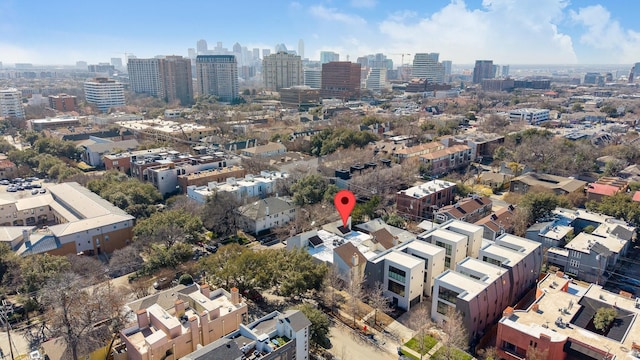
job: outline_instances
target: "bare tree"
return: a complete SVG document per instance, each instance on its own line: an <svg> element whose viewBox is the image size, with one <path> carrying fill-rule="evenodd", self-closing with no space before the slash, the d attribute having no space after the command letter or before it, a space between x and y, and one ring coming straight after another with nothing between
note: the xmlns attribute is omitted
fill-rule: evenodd
<svg viewBox="0 0 640 360"><path fill-rule="evenodd" d="M439 359L447 360L456 359L458 351L467 349L469 340L467 331L464 324L464 319L461 313L457 311L454 307L448 307L445 315L446 319L441 322L439 326L443 334L441 341L442 345L442 350L439 354Z"/></svg>
<svg viewBox="0 0 640 360"><path fill-rule="evenodd" d="M529 346L526 352L525 360L547 360L549 356L548 353L548 349L543 349L531 346Z"/></svg>
<svg viewBox="0 0 640 360"><path fill-rule="evenodd" d="M124 248L115 250L112 255L109 262L109 269L110 275L115 277L124 275L138 270L143 265L144 261L140 255L140 250L135 246L131 245Z"/></svg>
<svg viewBox="0 0 640 360"><path fill-rule="evenodd" d="M374 308L374 324L378 323L377 322L377 312L379 311L384 313L393 310L389 302L389 298L384 295L384 286L382 282L376 281L373 288L370 291L368 295L368 301L370 305Z"/></svg>
<svg viewBox="0 0 640 360"><path fill-rule="evenodd" d="M98 348L105 346L112 337L113 333L118 331L124 322L121 311L123 296L109 285L86 288L81 277L72 272L65 272L47 282L42 290L42 303L48 310L46 315L52 337L60 337L67 346L67 352L63 357L75 360L89 353Z"/></svg>
<svg viewBox="0 0 640 360"><path fill-rule="evenodd" d="M421 303L410 310L409 326L415 331L415 337L417 341L418 351L421 355L421 360L424 354L429 350L427 344L428 346L427 338L429 329L433 326L430 316L430 311L426 303Z"/></svg>
<svg viewBox="0 0 640 360"><path fill-rule="evenodd" d="M325 306L329 308L333 314L334 311L336 306L340 304L342 297L339 293L339 290L342 285L342 280L340 279L338 270L334 264L334 266L330 266L326 276L323 282L323 287L322 300Z"/></svg>
<svg viewBox="0 0 640 360"><path fill-rule="evenodd" d="M238 214L236 210L239 205L239 203L233 194L225 192L218 192L208 198L205 204L202 216L203 223L206 228L214 232L219 237L224 237L236 234L238 226Z"/></svg>
<svg viewBox="0 0 640 360"><path fill-rule="evenodd" d="M363 285L365 279L362 273L356 268L352 268L350 272L349 281L345 289L349 297L347 304L349 314L351 314L353 318L353 326L356 327L356 319L358 315L359 309L359 305L362 300L364 296Z"/></svg>
<svg viewBox="0 0 640 360"><path fill-rule="evenodd" d="M483 349L479 349L477 352L481 360L495 360L499 359L499 358L496 347L491 346Z"/></svg>

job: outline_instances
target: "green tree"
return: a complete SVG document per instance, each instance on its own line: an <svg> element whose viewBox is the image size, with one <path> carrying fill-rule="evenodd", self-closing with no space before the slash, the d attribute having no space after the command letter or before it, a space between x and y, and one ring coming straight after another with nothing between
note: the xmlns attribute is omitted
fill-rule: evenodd
<svg viewBox="0 0 640 360"><path fill-rule="evenodd" d="M194 283L193 277L189 274L184 274L180 276L178 283L184 285L190 285Z"/></svg>
<svg viewBox="0 0 640 360"><path fill-rule="evenodd" d="M330 323L328 316L322 311L310 304L306 303L296 307L308 318L311 323L310 330L310 341L312 346L316 348L323 346L328 343L327 337L329 333Z"/></svg>
<svg viewBox="0 0 640 360"><path fill-rule="evenodd" d="M237 209L240 204L236 197L230 193L226 192L217 192L213 195L208 197L202 211L201 218L205 228L213 232L215 237L224 238L237 233L239 216Z"/></svg>
<svg viewBox="0 0 640 360"><path fill-rule="evenodd" d="M595 316L594 314L593 323L596 329L604 332L610 326L617 316L617 312L615 308L611 307L602 307L597 309Z"/></svg>
<svg viewBox="0 0 640 360"><path fill-rule="evenodd" d="M541 218L549 216L554 209L559 206L566 207L570 207L569 201L549 192L541 192L531 191L521 197L518 206L527 211L529 215L528 222L533 223Z"/></svg>
<svg viewBox="0 0 640 360"><path fill-rule="evenodd" d="M318 174L311 174L299 179L291 188L293 195L294 204L301 206L307 204L314 204L322 201L327 190L328 186L328 182L325 178Z"/></svg>
<svg viewBox="0 0 640 360"><path fill-rule="evenodd" d="M199 217L195 217L191 214L183 210L165 210L167 211L157 212L145 219L140 220L134 227L133 232L136 239L144 243L164 241L166 246L171 247L175 242L185 241L194 243L200 240L203 228L203 223Z"/></svg>
<svg viewBox="0 0 640 360"><path fill-rule="evenodd" d="M581 103L577 102L572 105L572 111L575 112L580 112L584 110L584 106Z"/></svg>
<svg viewBox="0 0 640 360"><path fill-rule="evenodd" d="M383 220L389 225L404 229L406 226L406 221L401 216L396 213L392 213L390 214L386 214L383 216Z"/></svg>
<svg viewBox="0 0 640 360"><path fill-rule="evenodd" d="M591 201L586 203L586 207L588 210L615 217L615 218L622 219L633 224L640 224L640 203L633 201L631 194L622 193L618 193L613 196L602 198L599 202Z"/></svg>
<svg viewBox="0 0 640 360"><path fill-rule="evenodd" d="M21 288L23 292L33 292L38 290L49 280L56 277L63 272L70 270L71 265L66 257L46 254L37 254L23 258L20 264L20 272L22 281Z"/></svg>
<svg viewBox="0 0 640 360"><path fill-rule="evenodd" d="M87 183L87 188L133 216L140 218L145 218L155 211L154 205L161 201L162 197L156 188L150 183L143 183L136 179L130 178L125 174L115 171L107 171L101 178L92 180Z"/></svg>

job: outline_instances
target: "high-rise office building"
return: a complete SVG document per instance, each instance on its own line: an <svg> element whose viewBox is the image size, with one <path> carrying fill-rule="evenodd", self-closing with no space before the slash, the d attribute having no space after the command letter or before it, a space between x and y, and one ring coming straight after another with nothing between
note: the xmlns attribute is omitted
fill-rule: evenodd
<svg viewBox="0 0 640 360"><path fill-rule="evenodd" d="M635 79L640 78L640 62L636 62L638 63L635 63L632 69L633 69L633 76Z"/></svg>
<svg viewBox="0 0 640 360"><path fill-rule="evenodd" d="M221 101L226 102L230 102L238 97L238 69L236 57L232 55L199 55L196 59L196 72L198 93L202 95L214 95Z"/></svg>
<svg viewBox="0 0 640 360"><path fill-rule="evenodd" d="M112 66L113 66L117 69L122 69L123 67L122 59L120 58L111 58L110 61Z"/></svg>
<svg viewBox="0 0 640 360"><path fill-rule="evenodd" d="M260 49L258 48L253 48L252 51L252 56L254 61L255 61L259 60L260 56Z"/></svg>
<svg viewBox="0 0 640 360"><path fill-rule="evenodd" d="M191 59L195 59L196 55L197 57L196 49L194 48L188 48L188 57Z"/></svg>
<svg viewBox="0 0 640 360"><path fill-rule="evenodd" d="M264 85L267 90L278 91L283 88L286 88L303 84L304 82L302 63L301 56L291 54L284 52L280 52L268 56L263 59L262 70Z"/></svg>
<svg viewBox="0 0 640 360"><path fill-rule="evenodd" d="M443 60L442 63L444 70L445 82L447 82L447 83L451 81L452 67L452 61L450 60Z"/></svg>
<svg viewBox="0 0 640 360"><path fill-rule="evenodd" d="M127 65L130 81L131 90L137 93L145 93L163 99L164 101L171 102L178 100L182 106L187 106L193 104L193 87L192 80L191 61L180 56L167 56L167 57L148 59L130 59Z"/></svg>
<svg viewBox="0 0 640 360"><path fill-rule="evenodd" d="M501 72L501 76L505 78L508 77L509 77L509 73L510 67L509 65L503 65L502 68Z"/></svg>
<svg viewBox="0 0 640 360"><path fill-rule="evenodd" d="M208 48L207 41L203 39L197 41L197 47L196 45L197 54L200 55L205 54L208 52Z"/></svg>
<svg viewBox="0 0 640 360"><path fill-rule="evenodd" d="M324 64L330 62L336 62L340 61L339 58L339 54L334 52L328 51L321 51L320 54L320 60L321 64Z"/></svg>
<svg viewBox="0 0 640 360"><path fill-rule="evenodd" d="M274 47L275 53L282 52L287 52L289 51L284 43L278 43L280 44L276 44L275 49Z"/></svg>
<svg viewBox="0 0 640 360"><path fill-rule="evenodd" d="M377 92L381 91L386 86L386 82L387 68L369 68L366 79L365 84L365 88L372 91Z"/></svg>
<svg viewBox="0 0 640 360"><path fill-rule="evenodd" d="M361 74L361 68L360 64L348 62L342 62L335 61L322 64L321 95L322 98L335 98L345 100L360 99Z"/></svg>
<svg viewBox="0 0 640 360"><path fill-rule="evenodd" d="M304 43L303 39L299 39L298 44L298 54L300 57L300 58L304 60L305 56Z"/></svg>
<svg viewBox="0 0 640 360"><path fill-rule="evenodd" d="M25 114L24 108L22 104L22 95L21 91L14 88L9 88L7 89L0 89L0 117L11 118L16 118L20 119L24 118Z"/></svg>
<svg viewBox="0 0 640 360"><path fill-rule="evenodd" d="M473 75L473 83L477 84L482 82L483 79L491 79L495 76L493 64L493 60L476 60Z"/></svg>
<svg viewBox="0 0 640 360"><path fill-rule="evenodd" d="M439 53L416 53L413 60L412 77L415 78L426 79L430 83L435 83L440 84L444 83L445 70L443 64L438 62L439 57Z"/></svg>
<svg viewBox="0 0 640 360"><path fill-rule="evenodd" d="M271 54L271 50L269 49L262 49L262 55L263 59L267 56Z"/></svg>
<svg viewBox="0 0 640 360"><path fill-rule="evenodd" d="M121 82L106 78L97 78L84 82L84 86L85 98L87 103L95 104L101 112L107 112L110 108L115 107L124 106L125 104L124 88Z"/></svg>
<svg viewBox="0 0 640 360"><path fill-rule="evenodd" d="M316 89L320 89L321 87L322 72L321 69L311 68L313 69L304 69L304 85Z"/></svg>
<svg viewBox="0 0 640 360"><path fill-rule="evenodd" d="M3 65L1 61L0 62L0 70L4 69L3 68Z"/></svg>

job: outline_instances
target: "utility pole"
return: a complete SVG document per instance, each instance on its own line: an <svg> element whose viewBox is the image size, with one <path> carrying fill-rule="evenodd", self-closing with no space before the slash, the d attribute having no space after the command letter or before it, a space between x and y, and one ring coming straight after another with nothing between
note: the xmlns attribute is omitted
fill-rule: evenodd
<svg viewBox="0 0 640 360"><path fill-rule="evenodd" d="M6 314L6 310L4 301L3 301L0 312L1 318L1 319L5 324L5 328L7 333L9 346L10 350L11 360L15 360L10 332L11 331L11 327L9 323L8 317Z"/></svg>

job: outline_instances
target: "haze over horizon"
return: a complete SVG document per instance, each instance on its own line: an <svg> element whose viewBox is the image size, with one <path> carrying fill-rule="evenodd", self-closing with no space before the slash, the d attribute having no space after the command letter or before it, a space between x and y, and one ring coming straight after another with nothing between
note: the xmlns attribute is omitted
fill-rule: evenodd
<svg viewBox="0 0 640 360"><path fill-rule="evenodd" d="M191 0L181 2L179 6L169 1L110 2L110 9L105 9L104 4L74 0L59 2L54 6L35 6L31 3L14 0L0 0L0 61L6 64L21 63L69 65L82 60L90 63L107 62L113 57L124 57L125 52L144 58L159 55L187 55L187 48L195 48L198 39L206 39L211 49L219 40L229 50L236 41L247 48L273 49L277 43L284 43L290 49L297 50L298 39L304 39L306 58L317 60L322 50L338 52L344 61L348 54L351 61L366 54L384 53L399 66L402 53L438 52L441 60L451 60L456 64L471 64L477 59L490 59L499 64L524 65L606 65L631 64L640 61L640 23L633 20L640 3L596 0L436 0L425 2L391 2L383 0L246 2L203 3ZM403 61L410 62L413 56L407 56Z"/></svg>

